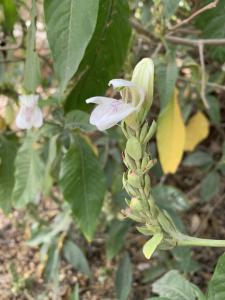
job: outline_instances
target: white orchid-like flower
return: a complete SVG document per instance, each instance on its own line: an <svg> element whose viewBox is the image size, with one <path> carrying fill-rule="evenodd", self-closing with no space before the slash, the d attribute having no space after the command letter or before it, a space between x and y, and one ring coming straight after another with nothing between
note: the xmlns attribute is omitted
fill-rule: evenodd
<svg viewBox="0 0 225 300"><path fill-rule="evenodd" d="M33 127L38 128L42 126L43 122L43 114L41 110L38 106L38 102L39 96L37 95L21 95L20 97L19 95L20 105L20 109L18 114L16 118L16 124L18 128L23 129L30 129Z"/></svg>
<svg viewBox="0 0 225 300"><path fill-rule="evenodd" d="M93 103L98 105L92 112L90 118L90 123L96 126L101 132L112 127L133 113L138 112L145 99L145 90L141 87L130 81L125 80L121 79L114 79L109 82L109 87L111 84L114 88L119 90L122 98L118 100L113 98L105 97L93 97L86 100L86 103Z"/></svg>

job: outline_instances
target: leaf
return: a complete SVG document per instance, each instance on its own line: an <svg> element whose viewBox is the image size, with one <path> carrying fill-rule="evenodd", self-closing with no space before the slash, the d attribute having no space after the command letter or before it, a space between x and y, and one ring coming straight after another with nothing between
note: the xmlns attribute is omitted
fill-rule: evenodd
<svg viewBox="0 0 225 300"><path fill-rule="evenodd" d="M87 50L76 75L76 84L66 101L66 110L68 111L77 108L84 110L85 109L89 109L84 100L95 95L101 95L105 93L108 82L118 74L121 70L126 57L131 35L131 27L129 21L129 8L126 0L100 0L98 19L95 31Z"/></svg>
<svg viewBox="0 0 225 300"><path fill-rule="evenodd" d="M15 142L5 138L4 136L0 136L0 206L3 210L4 212L8 213L10 210L12 202L12 193L15 179L14 178L14 163L16 155L17 147L16 149L16 144Z"/></svg>
<svg viewBox="0 0 225 300"><path fill-rule="evenodd" d="M66 87L68 82L75 73L84 55L86 49L93 34L96 25L99 6L99 0L90 0L86 1L80 0L45 0L44 5L45 17L47 29L47 33L49 42L53 57L55 70L60 81L60 90L62 94Z"/></svg>
<svg viewBox="0 0 225 300"><path fill-rule="evenodd" d="M160 99L161 112L165 107L166 107L173 96L175 86L178 74L178 71L175 59L170 57L165 57L167 58L161 58L157 60L154 61L155 65L156 77L156 83L158 88Z"/></svg>
<svg viewBox="0 0 225 300"><path fill-rule="evenodd" d="M148 241L144 244L143 251L144 256L148 259L150 259L152 255L156 249L159 244L160 244L163 238L163 235L161 233L157 233L159 234L156 234Z"/></svg>
<svg viewBox="0 0 225 300"><path fill-rule="evenodd" d="M56 280L57 280L59 271L59 267L60 257L59 249L57 246L56 242L54 241L51 245L49 250L48 253L48 258L47 263L45 269L44 276L47 281Z"/></svg>
<svg viewBox="0 0 225 300"><path fill-rule="evenodd" d="M225 298L225 284L224 286L225 278L225 254L224 254L222 255L221 255L218 261L213 275L208 285L207 296L207 300L224 300Z"/></svg>
<svg viewBox="0 0 225 300"><path fill-rule="evenodd" d="M95 155L90 147L83 139L78 136L76 136L75 142L71 146L69 150L63 158L61 169L61 173L60 186L66 201L68 201L81 229L88 240L91 240L94 234L99 214L101 210L106 188L105 178Z"/></svg>
<svg viewBox="0 0 225 300"><path fill-rule="evenodd" d="M221 121L220 104L219 100L214 96L210 95L207 95L207 99L209 106L209 108L208 113L211 120L213 122L217 124L219 124Z"/></svg>
<svg viewBox="0 0 225 300"><path fill-rule="evenodd" d="M113 220L113 222L111 222L110 228L107 239L106 248L106 252L107 258L111 260L119 251L122 247L124 242L125 237L131 225L131 222L128 220L118 221L120 220Z"/></svg>
<svg viewBox="0 0 225 300"><path fill-rule="evenodd" d="M131 289L132 279L132 267L128 253L126 253L122 259L120 263L119 267L116 273L116 279L115 283L116 285L116 289L117 299L120 300L126 300L128 297Z"/></svg>
<svg viewBox="0 0 225 300"><path fill-rule="evenodd" d="M34 0L32 1L31 18L31 24L28 29L27 40L26 44L27 46L26 57L24 73L24 79L23 83L25 88L28 92L34 93L36 89L40 82L40 64L38 55L35 48L36 46L36 27L35 22L36 14L36 5Z"/></svg>
<svg viewBox="0 0 225 300"><path fill-rule="evenodd" d="M175 173L182 158L184 148L185 136L185 129L177 97L177 93L176 90L173 97L159 116L156 136L158 149L159 153L160 162L162 166L164 173Z"/></svg>
<svg viewBox="0 0 225 300"><path fill-rule="evenodd" d="M198 167L209 166L213 164L213 160L211 155L205 152L201 151L197 151L195 152L190 154L184 159L183 164L184 166L191 167L195 166Z"/></svg>
<svg viewBox="0 0 225 300"><path fill-rule="evenodd" d="M34 202L42 190L42 180L44 173L44 166L42 161L36 149L35 148L35 144L37 136L34 134L28 134L25 139L23 143L19 149L17 153L15 164L15 184L13 192L13 199L16 207L19 208L23 207L30 202Z"/></svg>
<svg viewBox="0 0 225 300"><path fill-rule="evenodd" d="M89 114L79 110L72 110L66 115L65 124L65 128L74 129L79 129L83 131L95 131L96 129L96 127L92 125L91 125L89 120L90 118Z"/></svg>
<svg viewBox="0 0 225 300"><path fill-rule="evenodd" d="M188 123L186 127L186 135L184 151L193 151L197 145L207 137L209 133L209 121L201 111L199 111L193 116L192 116Z"/></svg>
<svg viewBox="0 0 225 300"><path fill-rule="evenodd" d="M176 11L179 6L179 4L180 0L171 0L169 1L165 0L161 0L162 5L163 7L164 15L166 19L170 19L176 12Z"/></svg>
<svg viewBox="0 0 225 300"><path fill-rule="evenodd" d="M18 17L17 12L16 5L14 1L12 0L0 0L0 4L2 4L4 10L4 14L5 18L3 26L4 26L7 31L12 32L14 25L17 20Z"/></svg>
<svg viewBox="0 0 225 300"><path fill-rule="evenodd" d="M225 33L224 26L222 25L224 22L225 9L224 2L220 0L216 7L212 9L205 12L196 18L196 22L195 23L202 31L200 38L211 39L209 38L216 39L220 39L225 38ZM211 58L221 61L222 63L224 62L225 54L225 48L222 44L221 46L217 45L216 47L214 46L209 46L207 47L209 51L207 52L210 54ZM210 0L206 0L202 1L202 7L213 1Z"/></svg>
<svg viewBox="0 0 225 300"><path fill-rule="evenodd" d="M79 300L80 299L79 294L79 286L77 283L73 291L73 293L70 298L70 300Z"/></svg>
<svg viewBox="0 0 225 300"><path fill-rule="evenodd" d="M91 272L86 258L80 248L72 241L68 240L65 244L63 248L63 250L64 256L69 263L77 270L83 273L89 277L91 277Z"/></svg>
<svg viewBox="0 0 225 300"><path fill-rule="evenodd" d="M187 199L185 194L184 194L178 189L168 185L162 185L158 184L158 185L154 187L152 191L153 195L157 203L160 207L165 209L170 208L172 208L179 211L183 211L187 210L190 206Z"/></svg>
<svg viewBox="0 0 225 300"><path fill-rule="evenodd" d="M169 299L176 300L196 300L196 294L195 289L193 284L188 281L175 270L171 270L153 284L152 289L154 293L158 294L162 297L168 297Z"/></svg>
<svg viewBox="0 0 225 300"><path fill-rule="evenodd" d="M206 202L210 201L219 191L220 176L219 175L216 171L211 171L202 181L200 190L201 198Z"/></svg>

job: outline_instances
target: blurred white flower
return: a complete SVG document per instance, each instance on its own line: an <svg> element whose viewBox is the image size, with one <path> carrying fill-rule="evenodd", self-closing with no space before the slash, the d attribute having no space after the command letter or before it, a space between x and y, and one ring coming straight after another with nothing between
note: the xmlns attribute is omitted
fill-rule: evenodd
<svg viewBox="0 0 225 300"><path fill-rule="evenodd" d="M138 86L132 82L121 79L113 79L108 83L120 91L121 97L122 99L118 100L113 98L103 97L93 97L86 100L86 103L94 103L98 105L92 112L90 118L90 123L95 126L101 131L105 130L112 127L133 113L139 111L142 104L143 104L145 97L145 92L143 88Z"/></svg>
<svg viewBox="0 0 225 300"><path fill-rule="evenodd" d="M16 118L16 124L18 128L25 129L30 129L33 127L38 128L42 126L43 122L43 114L41 110L38 106L38 102L39 96L37 95L21 95L20 97L19 95L20 105L20 109L18 114Z"/></svg>

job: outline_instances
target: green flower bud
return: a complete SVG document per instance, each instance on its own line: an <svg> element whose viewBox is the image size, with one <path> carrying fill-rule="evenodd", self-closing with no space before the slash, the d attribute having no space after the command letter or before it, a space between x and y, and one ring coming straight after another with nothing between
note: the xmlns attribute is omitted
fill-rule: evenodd
<svg viewBox="0 0 225 300"><path fill-rule="evenodd" d="M157 127L157 123L153 120L153 121L148 132L145 137L143 143L146 143L146 145L149 141L154 135L156 131Z"/></svg>
<svg viewBox="0 0 225 300"><path fill-rule="evenodd" d="M129 155L125 149L124 162L128 169L135 170L136 168L135 162Z"/></svg>
<svg viewBox="0 0 225 300"><path fill-rule="evenodd" d="M128 172L127 181L131 186L136 188L140 188L140 177L134 172Z"/></svg>
<svg viewBox="0 0 225 300"><path fill-rule="evenodd" d="M140 143L142 144L148 132L149 126L147 122L145 122L141 129L140 136Z"/></svg>
<svg viewBox="0 0 225 300"><path fill-rule="evenodd" d="M134 71L133 70L132 82L133 82L144 89L146 94L145 101L139 113L139 119L143 121L148 113L153 101L153 93L154 73L154 66L153 61L149 58L144 58L136 65Z"/></svg>
<svg viewBox="0 0 225 300"><path fill-rule="evenodd" d="M142 156L142 150L141 145L139 141L136 137L130 137L127 142L126 147L126 151L130 157L131 157L136 161L140 160Z"/></svg>

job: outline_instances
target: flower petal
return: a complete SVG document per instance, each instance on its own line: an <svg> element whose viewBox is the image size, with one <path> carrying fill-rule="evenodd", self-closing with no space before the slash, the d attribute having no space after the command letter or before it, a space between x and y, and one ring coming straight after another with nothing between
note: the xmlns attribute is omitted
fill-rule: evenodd
<svg viewBox="0 0 225 300"><path fill-rule="evenodd" d="M125 104L123 100L117 100L113 99L115 100L112 103L111 101L107 103L98 105L93 111L91 114L90 121L91 124L96 126L98 129L102 131L112 127L122 120L128 116L136 110L136 108L131 105L126 103Z"/></svg>
<svg viewBox="0 0 225 300"><path fill-rule="evenodd" d="M38 107L36 107L33 112L32 118L31 122L33 127L38 128L40 128L43 124L43 114L40 108Z"/></svg>
<svg viewBox="0 0 225 300"><path fill-rule="evenodd" d="M101 104L110 103L114 103L115 99L117 101L116 99L107 97L95 96L97 97L92 97L87 99L86 102L86 103L90 104L88 103Z"/></svg>
<svg viewBox="0 0 225 300"><path fill-rule="evenodd" d="M32 95L21 95L20 94L19 99L22 105L24 105L28 107L31 107L37 104L39 97L39 95L35 95L31 94Z"/></svg>
<svg viewBox="0 0 225 300"><path fill-rule="evenodd" d="M27 120L25 116L26 112L25 111L26 108L22 106L20 109L18 114L16 118L16 124L18 128L23 129L30 129L32 126L30 122L28 121Z"/></svg>

